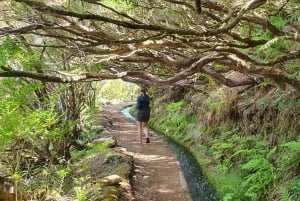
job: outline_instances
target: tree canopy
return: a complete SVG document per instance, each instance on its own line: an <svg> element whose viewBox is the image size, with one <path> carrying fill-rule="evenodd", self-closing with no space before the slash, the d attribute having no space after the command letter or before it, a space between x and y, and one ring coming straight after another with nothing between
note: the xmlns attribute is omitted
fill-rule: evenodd
<svg viewBox="0 0 300 201"><path fill-rule="evenodd" d="M88 81L121 78L126 81L150 85L158 87L169 86L179 86L196 87L204 84L211 79L218 83L231 87L256 84L265 79L270 79L281 85L289 85L299 91L300 87L299 61L300 57L300 9L297 0L268 1L264 0L239 1L227 0L223 1L215 0L156 0L57 0L53 1L37 0L8 0L0 2L1 7L0 32L2 43L2 52L0 77L19 77L30 78L46 82L67 82ZM7 52L7 47L11 47L12 40L25 52L17 57ZM227 76L233 72L237 72L243 76Z"/></svg>
<svg viewBox="0 0 300 201"><path fill-rule="evenodd" d="M0 179L9 176L20 190L35 200L54 194L64 194L63 183L68 187L73 188L78 200L85 200L87 196L75 190L86 190L81 186L90 178L76 178L70 185L71 171L77 166L76 161L86 151L100 151L106 147L90 144L106 129L113 125L110 118L101 126L96 123L100 100L132 96L138 86L130 83L120 84L108 81L97 83L92 81L121 79L125 81L169 89L150 89L149 93L153 98L151 126L157 126L169 137L177 140L203 159L201 166L217 178L214 183L224 200L277 200L290 200L299 198L299 129L300 55L300 13L299 0L125 0L0 0L0 168ZM222 86L243 88L241 93L226 93L238 90ZM174 90L170 87L188 87Z"/></svg>

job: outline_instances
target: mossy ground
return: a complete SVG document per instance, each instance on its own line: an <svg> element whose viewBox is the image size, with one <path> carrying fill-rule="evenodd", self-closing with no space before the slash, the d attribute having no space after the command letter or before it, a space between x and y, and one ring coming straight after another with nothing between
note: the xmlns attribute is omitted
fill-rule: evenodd
<svg viewBox="0 0 300 201"><path fill-rule="evenodd" d="M128 189L130 176L132 172L133 162L131 157L120 153L111 148L107 148L102 151L91 155L87 155L80 159L76 164L74 169L73 182L81 178L86 178L86 181L82 181L80 188L84 190L83 200L106 201L114 201L119 199ZM100 181L105 177L111 175L116 175L120 176L123 180L119 184L111 185L107 185ZM76 188L76 181L73 188Z"/></svg>

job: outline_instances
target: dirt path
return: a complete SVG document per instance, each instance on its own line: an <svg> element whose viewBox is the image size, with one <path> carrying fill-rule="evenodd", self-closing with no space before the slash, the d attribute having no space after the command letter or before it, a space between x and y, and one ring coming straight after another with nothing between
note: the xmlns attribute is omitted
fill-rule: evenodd
<svg viewBox="0 0 300 201"><path fill-rule="evenodd" d="M126 106L125 102L120 104L105 106L103 114L105 119L109 119L110 128L106 132L111 135L116 137L118 145L127 150L126 153L132 155L134 160L134 173L132 181L132 193L135 201L190 201L192 200L183 175L176 157L164 141L157 136L151 135L151 144L137 144L132 142L137 138L137 130L136 123L132 120L124 116L120 111L120 110ZM151 130L149 134L153 134Z"/></svg>

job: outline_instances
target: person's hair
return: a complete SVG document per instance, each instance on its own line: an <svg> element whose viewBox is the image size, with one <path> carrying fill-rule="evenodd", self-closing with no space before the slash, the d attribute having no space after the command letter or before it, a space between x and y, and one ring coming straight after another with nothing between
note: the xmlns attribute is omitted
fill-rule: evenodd
<svg viewBox="0 0 300 201"><path fill-rule="evenodd" d="M147 90L145 87L143 87L139 90L144 94L146 94Z"/></svg>

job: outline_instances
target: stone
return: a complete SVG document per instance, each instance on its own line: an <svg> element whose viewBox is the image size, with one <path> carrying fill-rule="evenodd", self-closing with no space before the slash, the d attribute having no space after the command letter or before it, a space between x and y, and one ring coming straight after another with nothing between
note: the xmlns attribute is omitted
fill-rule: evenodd
<svg viewBox="0 0 300 201"><path fill-rule="evenodd" d="M93 143L94 144L98 144L107 143L108 147L112 148L116 146L117 144L117 142L115 138L111 137L103 137L105 138L100 138L93 140L92 144Z"/></svg>
<svg viewBox="0 0 300 201"><path fill-rule="evenodd" d="M100 182L106 186L117 185L121 182L122 182L122 178L120 176L116 175L110 175L106 177L105 177L100 180Z"/></svg>

